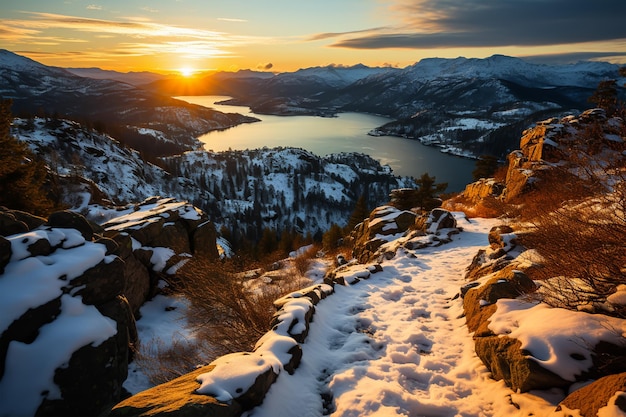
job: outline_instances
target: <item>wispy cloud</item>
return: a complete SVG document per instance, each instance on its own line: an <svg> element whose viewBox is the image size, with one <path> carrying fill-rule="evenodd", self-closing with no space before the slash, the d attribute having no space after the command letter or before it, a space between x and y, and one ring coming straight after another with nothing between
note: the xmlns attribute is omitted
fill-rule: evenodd
<svg viewBox="0 0 626 417"><path fill-rule="evenodd" d="M163 24L144 18L127 18L123 20L106 20L48 13L26 12L29 18L23 19L6 19L0 29L0 40L25 43L52 42L59 44L65 42L75 42L83 38L79 36L62 38L54 35L57 29L61 29L92 34L93 39L111 39L109 46L101 49L102 53L106 50L124 54L137 55L146 55L170 53L191 58L212 57L229 57L235 54L229 49L246 43L255 42L255 39L235 36L222 32ZM137 39L139 42L128 42L128 38Z"/></svg>
<svg viewBox="0 0 626 417"><path fill-rule="evenodd" d="M394 27L358 36L358 32L343 34L325 34L329 37L339 37L332 46L361 49L398 48L438 48L500 46L536 46L626 39L626 26L623 21L626 14L626 3L622 0L604 0L600 2L591 2L587 0L527 0L505 1L479 0L397 0L390 8L395 14L398 24Z"/></svg>
<svg viewBox="0 0 626 417"><path fill-rule="evenodd" d="M99 5L91 4L86 7L87 10L103 10L103 7Z"/></svg>
<svg viewBox="0 0 626 417"><path fill-rule="evenodd" d="M217 18L217 20L222 21L240 23L244 23L249 21L245 19L233 18L229 18L219 17L221 18Z"/></svg>
<svg viewBox="0 0 626 417"><path fill-rule="evenodd" d="M142 7L141 10L151 13L159 13L159 10L148 6L144 6L146 7Z"/></svg>

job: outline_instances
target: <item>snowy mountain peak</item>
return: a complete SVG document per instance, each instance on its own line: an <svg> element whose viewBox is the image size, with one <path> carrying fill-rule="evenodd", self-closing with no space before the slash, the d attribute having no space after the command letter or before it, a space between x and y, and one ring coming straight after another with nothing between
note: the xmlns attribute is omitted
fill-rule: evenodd
<svg viewBox="0 0 626 417"><path fill-rule="evenodd" d="M460 57L452 59L438 58L430 58L424 59L405 69L407 75L413 76L418 80L427 80L458 77L483 79L494 78L519 81L527 80L529 84L534 84L539 86L548 85L589 87L589 74L617 74L617 65L604 62L583 62L567 65L556 65L538 64L514 57L502 55L494 55L487 58L470 58Z"/></svg>
<svg viewBox="0 0 626 417"><path fill-rule="evenodd" d="M19 55L4 49L0 49L0 71L4 70L8 70L24 72L36 72L57 73L60 75L66 76L70 74L62 69L58 69L44 65L27 57Z"/></svg>

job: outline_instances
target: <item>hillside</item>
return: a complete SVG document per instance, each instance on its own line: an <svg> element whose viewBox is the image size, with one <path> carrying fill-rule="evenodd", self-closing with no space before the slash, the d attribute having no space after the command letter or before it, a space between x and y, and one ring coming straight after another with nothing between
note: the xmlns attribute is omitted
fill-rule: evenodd
<svg viewBox="0 0 626 417"><path fill-rule="evenodd" d="M292 231L302 234L321 235L334 223L344 225L358 198L363 194L369 207L378 205L387 200L390 189L413 186L413 180L394 176L390 168L365 155L348 153L320 157L304 150L292 148L221 152L195 151L161 159L159 166L146 162L140 153L123 145L111 136L87 129L77 123L65 120L35 118L14 120L12 133L20 140L25 142L46 161L52 172L66 179L70 188L54 190L65 204L97 221L102 221L102 212L96 205L105 200L111 205L129 204L156 195L170 196L191 202L208 213L219 229L223 227L230 231L232 236L241 236L255 241L259 239L264 228ZM78 186L72 179L85 178L89 183Z"/></svg>
<svg viewBox="0 0 626 417"><path fill-rule="evenodd" d="M96 224L73 211L56 212L46 219L4 208L0 213L1 318L0 349L0 415L98 415L129 416L166 411L172 415L206 414L228 416L354 415L511 416L621 416L626 388L624 251L624 166L626 127L622 116L595 109L573 116L539 122L520 138L520 149L511 153L505 177L480 180L443 208L426 211L404 205L409 189L393 191L390 204L377 207L344 239L351 256L311 261L302 289L288 290L289 281L303 283L295 268L297 253L265 271L225 272L211 279L219 258L217 232L207 213L182 200L154 198L121 208L88 205L90 212L104 215ZM202 291L226 290L214 295L208 311L224 307L220 300L258 306L263 296L283 287L284 296L275 298L261 337L247 350L216 357L195 355L194 349L212 345L201 333L217 319L236 326L224 309L205 317L196 291L184 292L190 281L212 280ZM223 167L235 187L241 164L281 185L285 174L271 165L295 171L316 165L344 178L352 178L341 162L346 157L365 173L377 173L368 162L347 154L320 161L299 150L266 149L238 154L243 159L211 160L212 153L182 155L181 174L195 165ZM106 161L115 161L116 143L106 136L83 137L74 122L55 122L54 135L43 134L45 121L34 119L29 142L54 148L58 139L76 149L88 144L88 155L97 155L101 140L109 145ZM147 359L153 346L160 346L152 359L162 373L166 357L182 359L177 378L158 386L149 381ZM462 208L468 213L500 209L507 217L488 219L468 216L454 208ZM253 321L244 321L243 330L254 336ZM326 190L318 183L317 201ZM255 155L263 155L264 164L255 163ZM125 389L136 395L125 399Z"/></svg>
<svg viewBox="0 0 626 417"><path fill-rule="evenodd" d="M154 156L167 155L202 147L197 137L211 130L227 128L242 123L254 122L258 119L235 114L225 114L200 106L194 105L111 79L98 79L81 77L61 68L49 67L24 57L5 50L0 50L0 97L13 100L13 114L28 116L32 115L61 117L79 121L87 125L112 133L119 139L147 155Z"/></svg>

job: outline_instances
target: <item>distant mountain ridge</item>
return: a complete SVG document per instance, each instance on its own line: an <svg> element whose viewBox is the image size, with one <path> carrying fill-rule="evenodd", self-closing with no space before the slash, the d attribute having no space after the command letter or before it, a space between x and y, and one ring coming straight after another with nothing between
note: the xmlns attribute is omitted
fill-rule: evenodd
<svg viewBox="0 0 626 417"><path fill-rule="evenodd" d="M138 88L127 83L108 79L98 79L81 77L61 68L49 67L8 51L0 49L0 97L13 100L12 114L25 116L34 115L53 115L73 119L109 132L142 152L158 154L171 154L202 147L197 137L212 130L228 128L241 123L257 121L257 119L236 114L225 114L211 109L181 101L156 92Z"/></svg>
<svg viewBox="0 0 626 417"><path fill-rule="evenodd" d="M193 89L193 94L229 95L234 98L226 103L249 106L253 112L261 114L293 115L298 114L331 115L341 112L352 111L385 115L396 120L376 130L371 134L400 136L417 139L426 144L441 146L445 151L468 156L476 156L487 153L502 157L515 148L521 132L535 121L571 112L575 113L591 107L587 100L601 80L618 77L618 65L602 62L583 62L565 65L534 64L523 59L500 55L483 59L458 57L454 59L428 58L402 69L388 67L370 68L360 65L352 67L314 67L268 77L230 77L224 73L216 73L199 80ZM168 94L180 93L179 89L160 81L146 86Z"/></svg>
<svg viewBox="0 0 626 417"><path fill-rule="evenodd" d="M6 51L0 51L0 96L14 99L14 112L58 114L86 122L116 123L122 131L107 131L134 148L153 156L171 155L200 147L197 137L209 130L226 128L255 119L239 115L225 114L176 100L170 97L190 95L225 95L233 98L225 103L248 106L257 114L332 116L340 112L359 112L383 115L395 120L372 131L375 136L399 136L418 140L425 144L439 147L445 152L472 157L488 154L503 158L517 146L517 137L537 120L577 113L593 106L588 101L600 81L618 78L618 65L602 62L583 62L565 65L534 64L519 58L497 55L482 59L461 57L452 59L434 58L424 59L405 68L354 66L350 67L334 66L304 68L293 72L277 73L253 71L221 72L193 77L159 77L138 89L130 84L151 78L148 74L118 73L94 69L77 71L95 78L78 77L67 70L49 67ZM106 77L125 81L112 81Z"/></svg>

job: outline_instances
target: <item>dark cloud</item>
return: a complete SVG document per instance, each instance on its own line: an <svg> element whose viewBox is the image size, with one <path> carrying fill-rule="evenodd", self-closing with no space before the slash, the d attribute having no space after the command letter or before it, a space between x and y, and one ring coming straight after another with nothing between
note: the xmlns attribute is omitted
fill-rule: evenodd
<svg viewBox="0 0 626 417"><path fill-rule="evenodd" d="M582 61L599 60L604 60L607 58L618 60L621 58L626 57L626 52L579 52L575 53L550 54L526 56L519 56L523 59L534 63L545 64L568 64Z"/></svg>
<svg viewBox="0 0 626 417"><path fill-rule="evenodd" d="M401 0L395 8L404 23L394 31L385 30L363 36L344 36L332 46L362 49L398 48L441 48L493 46L532 46L626 39L626 0L517 0L513 1L473 0Z"/></svg>
<svg viewBox="0 0 626 417"><path fill-rule="evenodd" d="M267 71L274 67L272 63L265 63L263 64L258 64L257 66L257 70L262 70Z"/></svg>

